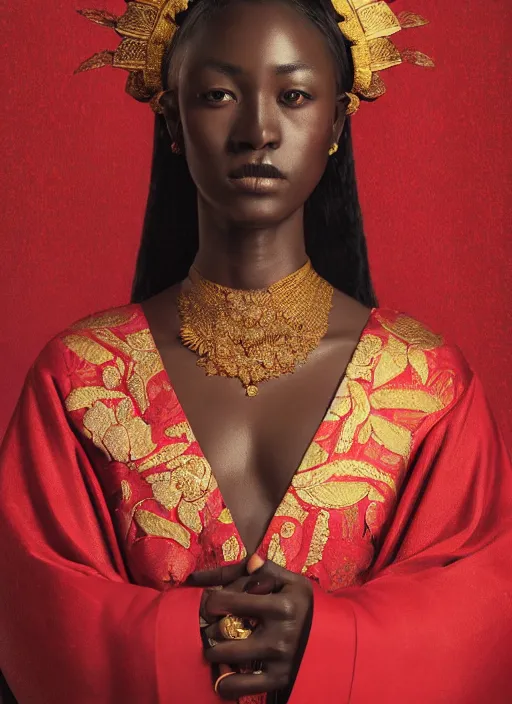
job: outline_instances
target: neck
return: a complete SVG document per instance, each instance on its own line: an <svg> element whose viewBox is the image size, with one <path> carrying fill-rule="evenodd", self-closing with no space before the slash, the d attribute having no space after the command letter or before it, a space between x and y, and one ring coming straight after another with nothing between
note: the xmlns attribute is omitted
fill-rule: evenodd
<svg viewBox="0 0 512 704"><path fill-rule="evenodd" d="M226 287L238 289L264 289L301 268L307 261L304 238L303 209L298 210L288 219L277 225L259 227L224 221L220 221L207 205L199 198L198 207L199 231L199 246L194 265L204 278Z"/></svg>

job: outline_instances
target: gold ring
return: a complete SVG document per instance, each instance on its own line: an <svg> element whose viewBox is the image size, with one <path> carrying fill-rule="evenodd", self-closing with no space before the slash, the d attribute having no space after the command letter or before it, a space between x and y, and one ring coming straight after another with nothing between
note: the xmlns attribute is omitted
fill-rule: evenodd
<svg viewBox="0 0 512 704"><path fill-rule="evenodd" d="M229 614L220 620L219 625L219 630L223 638L237 640L246 639L253 633L254 622L251 620L238 617L231 614Z"/></svg>
<svg viewBox="0 0 512 704"><path fill-rule="evenodd" d="M230 676L237 674L238 673L232 672L226 672L217 678L217 679L214 686L214 691L217 695L218 691L218 688L221 682L221 681Z"/></svg>

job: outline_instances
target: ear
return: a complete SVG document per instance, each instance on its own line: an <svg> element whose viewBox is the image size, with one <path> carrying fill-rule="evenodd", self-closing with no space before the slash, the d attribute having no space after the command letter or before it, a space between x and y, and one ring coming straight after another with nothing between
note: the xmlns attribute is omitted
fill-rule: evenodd
<svg viewBox="0 0 512 704"><path fill-rule="evenodd" d="M181 133L181 121L180 117L178 95L176 90L168 90L160 97L160 102L166 122L169 133L172 141L178 141Z"/></svg>
<svg viewBox="0 0 512 704"><path fill-rule="evenodd" d="M333 138L336 143L338 143L341 137L346 118L346 110L349 103L349 99L346 93L342 93L336 97L335 120L333 126Z"/></svg>

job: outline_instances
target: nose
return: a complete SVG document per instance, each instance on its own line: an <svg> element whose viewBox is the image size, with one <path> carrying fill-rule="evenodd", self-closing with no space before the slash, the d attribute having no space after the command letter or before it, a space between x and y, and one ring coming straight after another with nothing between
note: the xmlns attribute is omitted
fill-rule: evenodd
<svg viewBox="0 0 512 704"><path fill-rule="evenodd" d="M279 107L274 98L260 94L259 96L245 98L240 104L237 110L236 120L232 132L231 139L232 147L235 152L250 151L258 151L266 148L277 149L281 140L281 129L279 117Z"/></svg>

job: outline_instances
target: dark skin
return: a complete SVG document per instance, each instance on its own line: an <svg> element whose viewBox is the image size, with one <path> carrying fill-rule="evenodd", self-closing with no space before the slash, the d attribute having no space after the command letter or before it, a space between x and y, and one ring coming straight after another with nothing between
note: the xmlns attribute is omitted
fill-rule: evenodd
<svg viewBox="0 0 512 704"><path fill-rule="evenodd" d="M306 262L303 222L303 205L324 173L330 146L341 137L347 100L337 94L334 60L321 31L287 3L270 0L264 3L242 2L227 6L193 36L181 65L177 83L161 98L169 131L179 144L198 189L199 249L194 263L204 277L226 286L239 289L265 288L298 269ZM257 397L248 399L239 380L207 376L196 364L197 356L180 343L176 298L191 283L187 280L144 302L144 311L172 384L203 452L208 461L249 556L255 553L332 399L371 311L339 291L335 291L327 335L296 372L264 383ZM263 661L263 675L233 675L220 682L219 695L233 701L244 695L283 689L293 681L307 633L312 604L312 589L308 579L254 556L249 563L250 578L246 563L192 576L189 583L199 587L224 586L223 590L205 591L201 614L211 625L208 634L220 640L216 623L226 613L255 617L260 625L248 640L224 642L204 652L209 662L239 664L257 660ZM229 172L245 163L264 159L279 168L286 177L275 191L266 195L234 191L228 179ZM306 66L296 71L297 62Z"/></svg>

